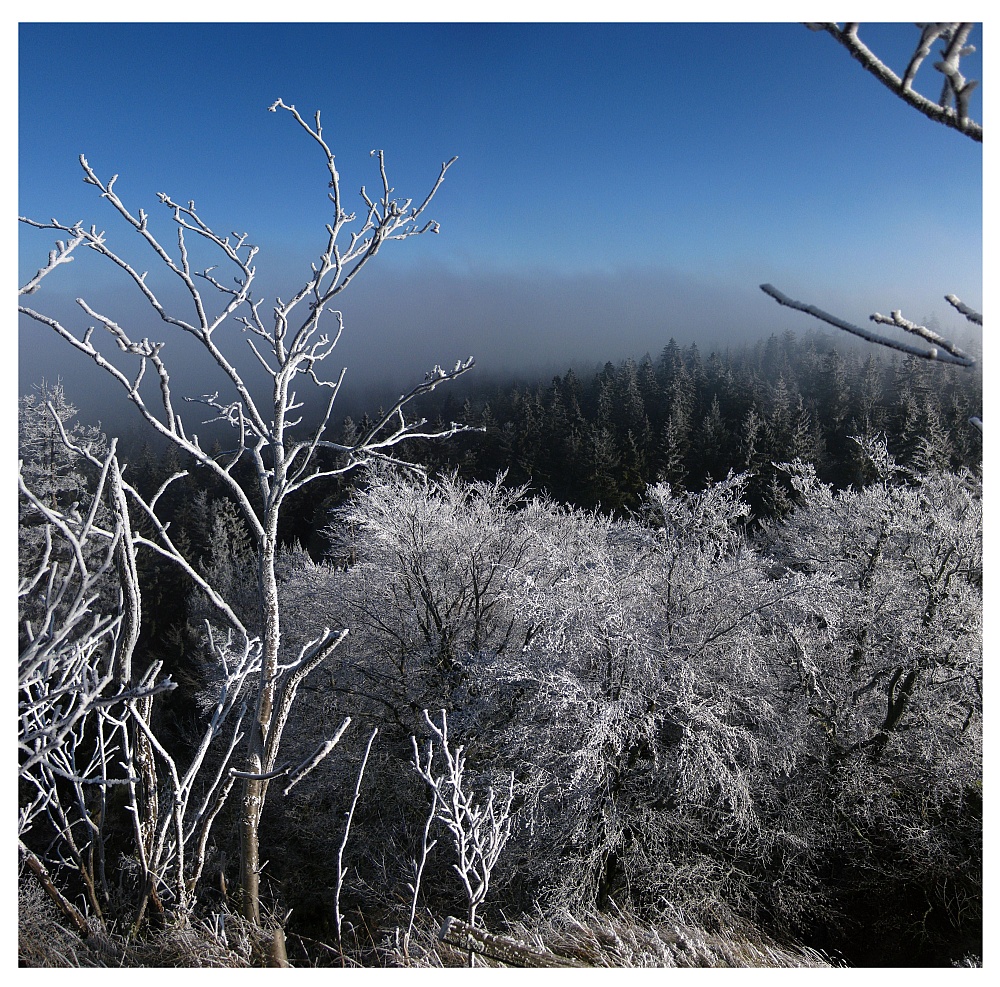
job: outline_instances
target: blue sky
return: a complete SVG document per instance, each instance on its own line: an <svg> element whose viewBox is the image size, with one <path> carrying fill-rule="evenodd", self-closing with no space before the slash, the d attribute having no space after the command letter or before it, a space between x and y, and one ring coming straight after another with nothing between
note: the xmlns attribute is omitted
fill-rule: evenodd
<svg viewBox="0 0 1000 987"><path fill-rule="evenodd" d="M319 108L350 201L361 184L378 185L370 148L385 148L390 181L400 194L422 198L446 158L459 155L431 209L443 232L389 247L342 300L348 321L340 358L358 384L475 355L484 375L537 365L544 370L658 352L671 336L706 348L775 331L812 329L809 318L780 309L756 287L764 281L861 323L876 309L958 326L942 296L951 291L976 308L982 306L982 145L929 121L893 97L828 36L794 24L376 24L21 24L19 35L19 212L37 218L81 219L112 229L111 216L81 179L77 157L82 151L101 176L120 175L116 189L128 204L157 216L156 191L195 201L203 218L222 229L246 231L261 248L257 264L264 296L289 295L323 244L327 205L323 160L289 116L265 111L279 95L308 115ZM92 380L32 326L21 332L20 389L54 370ZM65 311L74 292L98 300L111 289L103 271L80 264L71 276L53 275L32 302ZM917 38L912 24L862 25L861 37L900 72ZM39 266L51 244L46 235L25 231L19 244L22 281ZM978 56L962 63L967 76L981 78Z"/></svg>

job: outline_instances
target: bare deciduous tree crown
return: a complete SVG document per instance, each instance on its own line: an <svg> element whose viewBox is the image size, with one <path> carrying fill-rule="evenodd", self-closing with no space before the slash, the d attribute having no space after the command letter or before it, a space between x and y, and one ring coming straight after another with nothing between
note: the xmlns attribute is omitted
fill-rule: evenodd
<svg viewBox="0 0 1000 987"><path fill-rule="evenodd" d="M149 501L123 480L123 493L151 525L154 536L130 535L128 548L145 547L178 564L211 600L221 618L243 638L243 655L259 654L254 714L258 728L249 730L241 821L243 844L241 866L244 915L259 924L258 825L270 779L291 773L290 787L329 753L337 738L325 742L298 768L276 766L282 733L301 681L333 652L347 632L327 628L295 657L284 657L275 566L279 519L289 496L309 483L337 476L373 460L395 461L396 447L413 438L443 438L465 430L460 424L428 429L423 419L408 419L408 407L417 397L471 370L473 358L457 361L449 371L436 366L348 446L325 437L344 374L322 375L322 366L331 356L344 328L342 314L329 306L387 243L438 231L438 223L423 217L456 157L443 163L435 181L418 205L394 197L382 151L376 151L381 191L374 197L361 187L364 210L360 219L343 207L340 178L317 111L312 126L291 106L278 99L268 109L286 111L320 148L328 175L333 217L325 226L326 240L308 276L287 301L277 298L267 320L253 294L258 248L243 234L220 235L197 211L194 200L182 205L163 192L157 198L170 211L177 247L171 250L158 239L145 210L131 211L115 191L116 175L104 182L81 154L84 177L182 287L195 315L186 319L170 310L140 270L97 227L20 218L22 224L61 235L44 266L19 290L22 297L36 294L49 273L73 260L74 251L86 246L119 270L162 322L200 343L206 361L223 372L231 391L184 399L209 408L210 421L229 425L235 441L223 456L211 455L185 423L173 396L163 343L139 336L100 307L78 297L77 304L92 324L79 335L58 319L22 303L18 310L94 361L122 388L147 425L212 474L238 506L256 549L259 638L252 637L229 603L191 566L156 513L157 503L167 486L187 475L183 470L170 477ZM221 348L217 330L231 320L241 328L252 355L271 380L266 396L255 394L236 357ZM304 402L296 388L310 385L328 394L320 420L296 438ZM170 771L178 794L190 788L148 727L148 717L131 707L140 731ZM197 244L214 252L231 277L216 275L217 265L197 270L191 253ZM251 463L257 490L247 492L236 479L235 467L246 459ZM97 325L125 359L123 366L107 357ZM184 903L186 874L182 861L177 865L179 902ZM182 810L174 846L180 855L184 844ZM148 375L158 387L155 401L143 383ZM99 466L94 453L80 451ZM227 785L238 775L229 770Z"/></svg>

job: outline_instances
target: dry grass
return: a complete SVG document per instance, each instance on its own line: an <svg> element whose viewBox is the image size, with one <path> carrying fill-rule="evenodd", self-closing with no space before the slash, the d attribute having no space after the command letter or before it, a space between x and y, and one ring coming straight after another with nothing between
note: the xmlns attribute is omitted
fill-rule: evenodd
<svg viewBox="0 0 1000 987"><path fill-rule="evenodd" d="M91 967L104 965L99 962L95 962L85 944L78 936L61 925L58 911L44 892L34 880L20 880L18 887L18 910L19 926L18 957L20 966L33 967Z"/></svg>
<svg viewBox="0 0 1000 987"><path fill-rule="evenodd" d="M776 968L829 967L830 961L812 949L781 945L752 929L710 933L687 924L680 915L654 924L641 922L625 915L593 914L578 918L564 911L551 916L510 922L504 930L495 930L533 950L576 965L600 968L744 968L753 967ZM182 927L167 928L138 943L97 929L85 940L65 928L55 907L34 881L20 881L19 886L19 965L29 967L165 967L244 968L264 965L267 946L237 915L227 914L211 924L197 919ZM414 932L406 952L398 938L378 951L384 966L428 968L468 966L468 953L438 939L440 923L429 917ZM476 956L476 966L495 967L504 965L485 956Z"/></svg>
<svg viewBox="0 0 1000 987"><path fill-rule="evenodd" d="M225 914L223 924L195 920L184 926L169 927L137 942L93 926L91 933L85 940L64 926L61 915L35 881L21 880L18 887L19 921L18 966L31 967L181 967L236 968L262 965L260 958L268 945L258 941L249 928L237 915Z"/></svg>
<svg viewBox="0 0 1000 987"><path fill-rule="evenodd" d="M582 965L598 968L819 968L832 966L830 960L812 949L782 945L751 929L709 933L687 924L680 916L655 924L644 923L623 915L594 914L579 918L565 912L531 922L520 920L509 923L503 934L533 950L567 960L567 965ZM439 940L436 929L426 928L415 933L406 955L397 944L386 952L387 965L419 967L444 967L467 966L467 952ZM501 964L485 956L476 956L476 966L495 967Z"/></svg>

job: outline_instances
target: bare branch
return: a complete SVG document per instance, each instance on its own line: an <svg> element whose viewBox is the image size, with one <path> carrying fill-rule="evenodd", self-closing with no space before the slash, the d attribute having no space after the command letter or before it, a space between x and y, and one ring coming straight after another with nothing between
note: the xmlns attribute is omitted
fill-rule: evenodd
<svg viewBox="0 0 1000 987"><path fill-rule="evenodd" d="M965 305L953 294L947 294L945 299L971 322L980 326L983 326L983 316L978 312Z"/></svg>
<svg viewBox="0 0 1000 987"><path fill-rule="evenodd" d="M801 311L833 326L858 336L868 341L918 357L968 367L976 364L973 359L961 353L953 344L947 343L947 349L943 345L944 352L936 347L925 350L870 331L832 315L813 305L793 300L769 284L761 284L761 289L781 305ZM873 316L874 321L880 321L885 317ZM908 331L917 331L915 327Z"/></svg>
<svg viewBox="0 0 1000 987"><path fill-rule="evenodd" d="M72 255L74 250L88 239L84 230L75 228L69 241L57 240L55 250L50 251L46 265L39 269L34 276L26 284L19 288L18 295L30 295L39 289L41 280L59 265L68 263L75 259ZM40 224L32 223L19 216L20 221L25 222L36 227Z"/></svg>
<svg viewBox="0 0 1000 987"><path fill-rule="evenodd" d="M342 922L343 918L340 908L340 898L343 882L348 870L343 865L343 856L348 840L356 806L359 799L362 781L372 745L379 731L376 726L369 737L358 773L351 803L347 816L341 841L338 847L334 899L334 907L338 944L342 949Z"/></svg>
<svg viewBox="0 0 1000 987"><path fill-rule="evenodd" d="M971 358L954 344L929 328L912 322L903 317L900 310L894 310L889 318L876 312L870 316L871 321L881 324L894 325L931 343L958 358L971 361L966 366L972 365ZM935 352L933 346L931 352Z"/></svg>

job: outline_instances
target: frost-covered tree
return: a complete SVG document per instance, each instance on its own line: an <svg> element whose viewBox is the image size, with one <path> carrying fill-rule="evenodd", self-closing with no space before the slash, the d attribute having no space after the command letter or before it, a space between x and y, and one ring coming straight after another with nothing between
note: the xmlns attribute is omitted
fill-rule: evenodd
<svg viewBox="0 0 1000 987"><path fill-rule="evenodd" d="M528 582L540 578L543 565L532 525L538 513L551 509L540 502L526 504L526 487L505 487L502 474L492 482L464 483L453 474L435 479L383 471L370 474L368 481L336 515L334 554L354 559L343 595L348 623L364 629L343 655L353 665L354 688L375 698L388 718L409 733L423 730L422 709L445 707L452 710L483 685L476 669L522 648L535 631L525 592ZM465 714L452 716L452 736L462 740Z"/></svg>
<svg viewBox="0 0 1000 987"><path fill-rule="evenodd" d="M412 735L423 745L435 739L423 716L423 709L445 709L452 745L463 745L466 785L479 792L494 782L491 760L501 752L492 744L499 728L517 715L518 685L503 671L536 631L532 589L545 583L551 567L535 534L538 517L560 510L549 502L526 497L526 490L495 481L465 483L452 474L433 479L418 473L379 468L370 470L346 504L334 513L330 562L315 562L299 552L282 570L279 591L287 628L296 636L314 634L326 623L350 626L352 631L313 688L308 716L294 713L289 722L289 745L306 747L314 721L333 723L348 709L357 723L380 728L380 742L366 773L367 798L360 806L353 844L362 880L385 888L376 894L381 907L395 907L394 889L413 879L409 866L424 826L424 787L409 769ZM293 794L285 857L305 866L331 852L329 807L341 805L351 785L350 771L338 764L325 766ZM424 871L424 885L455 885L451 865L440 850ZM355 753L355 741L346 738L345 765ZM396 808L391 815L378 809L389 803ZM386 870L372 874L373 860Z"/></svg>
<svg viewBox="0 0 1000 987"><path fill-rule="evenodd" d="M970 475L937 472L909 477L896 466L883 441L864 444L876 478L865 487L834 492L805 463L787 464L798 499L792 514L770 533L768 548L777 562L800 574L801 588L782 606L775 628L785 639L785 681L780 688L788 700L788 754L794 764L778 803L787 814L785 827L800 843L783 846L780 866L786 877L774 890L787 903L808 884L802 870L841 856L853 883L857 909L870 894L918 897L938 934L949 925L969 937L981 912L982 656L982 504L980 484ZM888 912L876 919L884 928L907 932L905 916ZM820 901L849 893L833 886L800 907L815 914Z"/></svg>
<svg viewBox="0 0 1000 987"><path fill-rule="evenodd" d="M769 548L784 565L815 575L824 586L825 611L808 625L826 641L824 661L833 658L829 645L835 639L843 648L845 684L832 687L833 670L817 676L816 716L829 727L843 756L866 749L876 760L907 733L912 741L915 723L927 714L954 722L946 730L970 731L981 714L981 664L982 506L980 486L972 477L938 472L923 474L916 483L901 483L898 468L882 442L869 444L869 457L876 461L877 480L862 489L836 492L818 481L812 468L801 463L788 465L800 503L775 534ZM821 696L824 689L828 697L842 696L826 707Z"/></svg>
<svg viewBox="0 0 1000 987"><path fill-rule="evenodd" d="M167 340L155 341L117 320L114 295L102 302L76 299L88 327L75 331L68 322L22 302L18 311L97 364L121 388L146 425L211 474L237 506L253 543L258 594L255 635L214 590L210 594L223 619L244 641L245 650L259 634L262 661L253 706L256 726L248 731L240 820L242 909L248 919L259 924L259 823L270 780L285 771L277 764L282 732L301 680L332 653L344 635L329 628L295 654L283 648L277 579L278 523L290 495L308 485L342 474L372 459L390 459L404 440L453 435L461 426L426 429L423 421L407 419L407 407L415 398L468 371L473 360L459 361L450 371L435 367L350 444L332 442L325 434L345 372L323 375L343 328L342 314L333 308L336 298L387 244L439 229L423 216L455 158L443 164L427 195L417 203L393 197L382 151L375 152L380 192L373 197L363 188L361 218L344 208L338 171L317 114L312 124L279 98L269 110L287 112L318 147L327 172L331 213L317 258L303 282L266 314L254 292L257 249L246 234L220 235L190 201L184 205L160 193L176 239L172 249L143 208L134 213L115 191L117 176L104 181L81 155L84 182L94 187L140 249L153 251L160 271L179 286L189 304L190 315L173 309L150 277L97 227L21 218L22 224L60 236L46 263L22 289L22 297L44 288L43 280L85 247L107 262L168 330ZM195 398L214 421L230 428L231 444L220 457L206 450L176 403L166 352L170 333L185 335L199 347L205 361L219 371L229 390ZM226 348L224 327L237 327L269 384L261 394L245 368ZM315 424L300 427L305 392L312 387L325 401ZM165 524L158 524L151 548L172 557L178 555ZM248 491L236 480L236 468L249 461L256 486ZM138 493L124 480L125 495L137 502ZM183 471L168 478L164 487L184 476ZM154 509L163 488L147 505Z"/></svg>
<svg viewBox="0 0 1000 987"><path fill-rule="evenodd" d="M564 528L556 524L544 544L566 576L551 592L552 616L521 659L522 676L534 684L507 739L530 763L533 839L521 843L517 870L535 873L555 900L572 901L578 910L613 902L638 908L665 897L705 917L731 917L733 908L752 909L751 882L737 870L719 865L728 857L759 853L765 843L768 778L784 761L781 721L769 691L771 679L761 634L775 605L795 588L787 581L773 584L743 533L745 477L710 486L702 495L677 495L665 486L649 488L643 522L609 524L577 515ZM566 565L566 551L574 551L574 564Z"/></svg>
<svg viewBox="0 0 1000 987"><path fill-rule="evenodd" d="M63 429L77 445L89 444L94 454L100 457L107 448L107 441L99 427L91 426L75 420L79 409L66 396L63 380L59 379L53 384L44 380L34 388L34 392L20 397L18 404L18 456L22 463L22 474L31 490L53 507L77 505L78 510L91 485L93 471L81 457L73 453L62 439Z"/></svg>
<svg viewBox="0 0 1000 987"><path fill-rule="evenodd" d="M18 404L18 452L21 474L25 487L49 508L81 521L95 503L93 490L101 471L62 440L65 434L76 446L89 448L96 459L103 459L108 447L107 439L99 427L90 426L76 420L77 408L67 398L62 381L51 384L43 380L31 393L20 398ZM34 571L46 551L51 551L51 533L46 516L20 491L18 505L18 555L20 571ZM19 620L38 620L46 606L33 594L24 594L19 600ZM107 521L107 508L97 496L96 501L101 522ZM109 581L105 578L96 580L95 590L109 592ZM84 539L84 549L100 552L102 548L89 539ZM95 570L100 570L101 564L93 559Z"/></svg>

